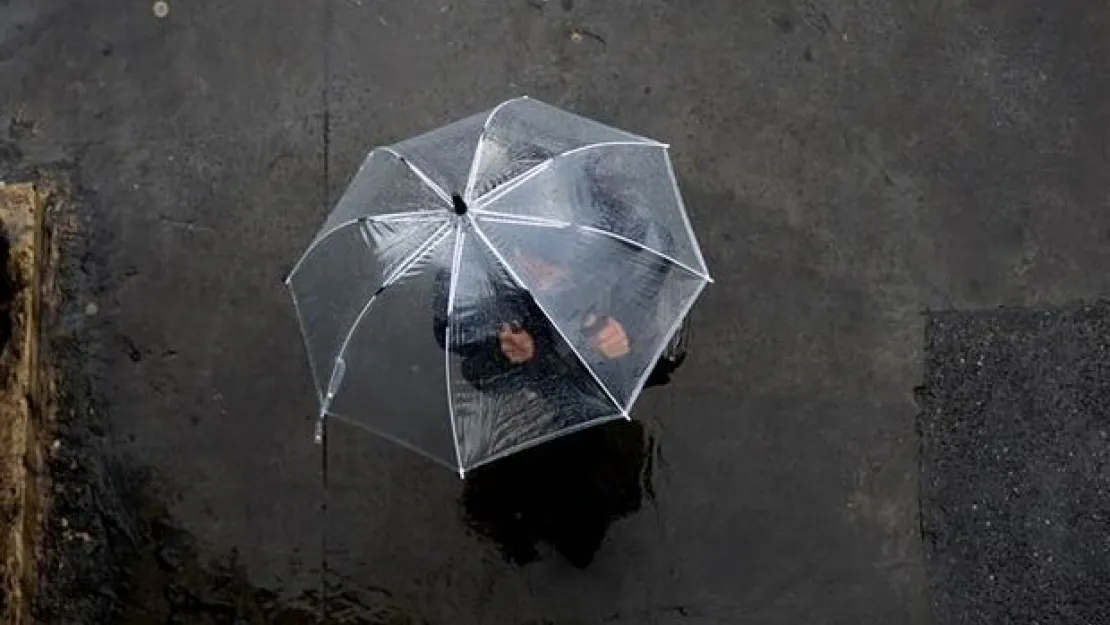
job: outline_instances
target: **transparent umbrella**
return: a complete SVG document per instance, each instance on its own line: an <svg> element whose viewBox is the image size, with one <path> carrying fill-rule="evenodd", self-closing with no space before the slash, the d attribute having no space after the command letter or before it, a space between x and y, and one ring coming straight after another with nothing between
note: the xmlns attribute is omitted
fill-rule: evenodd
<svg viewBox="0 0 1110 625"><path fill-rule="evenodd" d="M345 193L287 279L297 311L319 400L318 440L328 417L362 426L465 474L467 470L552 438L610 420L626 418L653 367L705 285L711 281L682 204L665 144L618 130L528 98L519 98L429 133L370 152Z"/></svg>

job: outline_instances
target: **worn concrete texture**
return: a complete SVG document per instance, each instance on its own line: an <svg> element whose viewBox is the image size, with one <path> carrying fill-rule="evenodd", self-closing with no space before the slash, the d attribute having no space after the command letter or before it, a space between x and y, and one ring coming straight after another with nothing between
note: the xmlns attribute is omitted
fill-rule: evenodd
<svg viewBox="0 0 1110 625"><path fill-rule="evenodd" d="M587 2L579 0L169 2L169 15L158 19L148 3L5 0L0 5L0 108L7 135L0 149L8 168L66 162L87 194L88 262L98 267L94 314L80 322L90 338L87 372L105 401L112 453L150 471L176 522L214 557L234 551L251 583L290 597L321 586L350 599L351 613L378 607L429 623L928 623L931 619L919 525L914 390L922 381L923 309L1060 303L1107 294L1110 232L1107 167L1110 7L1094 0L1038 2L813 0ZM280 280L370 147L418 132L523 93L670 143L689 211L716 281L696 309L691 356L669 387L647 392L635 410L653 442L652 498L611 526L590 565L582 570L555 554L521 566L504 561L495 544L465 523L457 477L385 442L337 426L330 433L325 490L319 450L311 442L313 395L296 325Z"/></svg>

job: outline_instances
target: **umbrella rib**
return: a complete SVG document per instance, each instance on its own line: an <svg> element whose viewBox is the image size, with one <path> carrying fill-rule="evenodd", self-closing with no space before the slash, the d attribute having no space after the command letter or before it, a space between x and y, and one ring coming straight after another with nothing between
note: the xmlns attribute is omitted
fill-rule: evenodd
<svg viewBox="0 0 1110 625"><path fill-rule="evenodd" d="M426 185L438 196L449 205L453 204L450 194L447 193L423 171L408 159L391 147L383 147L382 150L391 154L398 158L403 163Z"/></svg>
<svg viewBox="0 0 1110 625"><path fill-rule="evenodd" d="M709 282L704 281L698 285L697 289L684 305L665 336L666 340L661 342L652 359L648 361L649 365L638 381L629 397L628 406L626 410L630 408L638 398L653 370L655 363L657 363L670 342Z"/></svg>
<svg viewBox="0 0 1110 625"><path fill-rule="evenodd" d="M486 221L500 223L531 225L540 227L563 228L572 225L570 222L529 215L520 215L490 211L482 209L473 209L474 214L482 217Z"/></svg>
<svg viewBox="0 0 1110 625"><path fill-rule="evenodd" d="M373 215L362 217L368 221L372 221L385 223L406 222L425 222L441 221L447 219L437 211L435 212L424 210L419 210L417 211L411 211L378 215Z"/></svg>
<svg viewBox="0 0 1110 625"><path fill-rule="evenodd" d="M312 374L318 401L321 407L325 405L324 396L321 387L321 383L317 371L317 365L313 361L311 354L311 347L307 339L308 335L306 331L304 320L296 293L295 289L290 289L290 295L293 302L296 317L306 352L308 355L309 366Z"/></svg>
<svg viewBox="0 0 1110 625"><path fill-rule="evenodd" d="M287 275L284 281L287 286L290 285L292 279L304 262L320 244L337 232L342 229L358 223L359 219L353 219L337 225L323 235L313 240L301 256Z"/></svg>
<svg viewBox="0 0 1110 625"><path fill-rule="evenodd" d="M482 132L476 144L474 156L468 173L467 180L464 192L464 196L468 202L471 200L479 166L482 152L482 145L491 122L496 114L508 104L529 98L524 96L507 100L499 104L492 109L484 122Z"/></svg>
<svg viewBox="0 0 1110 625"><path fill-rule="evenodd" d="M456 224L455 231L456 236L453 256L450 282L448 292L444 346L444 356L446 388L452 439L460 478L465 478L465 470L462 463L457 427L452 387L451 371L452 319L465 236L460 227Z"/></svg>
<svg viewBox="0 0 1110 625"><path fill-rule="evenodd" d="M598 148L618 146L661 148L665 151L669 145L646 139L642 141L609 141L589 144L558 153L513 177L503 184L488 191L480 197L474 200L474 204L487 205L525 182L549 166L557 159Z"/></svg>
<svg viewBox="0 0 1110 625"><path fill-rule="evenodd" d="M346 415L328 410L325 414L329 418L335 419L361 429L408 450L441 466L457 470L447 461L434 455L414 444L383 430Z"/></svg>
<svg viewBox="0 0 1110 625"><path fill-rule="evenodd" d="M490 463L513 454L564 436L607 423L628 418L627 413L621 413L593 419L551 432L501 450L474 463L470 468L473 469Z"/></svg>
<svg viewBox="0 0 1110 625"><path fill-rule="evenodd" d="M445 223L408 257L401 262L397 267L382 283L370 297L352 323L336 355L331 374L333 378L338 368L338 362L343 359L355 332L380 294L390 286L422 258L427 252L445 239L450 228L451 223ZM324 411L329 409L332 397L325 397Z"/></svg>
<svg viewBox="0 0 1110 625"><path fill-rule="evenodd" d="M487 221L512 225L554 228L563 228L571 226L618 241L635 247L662 259L676 266L701 279L714 283L713 279L709 276L670 255L655 249L635 240L601 228L537 217L516 215L476 209L475 213Z"/></svg>
<svg viewBox="0 0 1110 625"><path fill-rule="evenodd" d="M311 242L287 276L284 281L288 285L292 278L303 263L319 245L341 229L357 224L361 221L372 221L384 223L416 223L425 222L434 223L440 221L446 222L447 218L440 214L427 211L412 211L400 213L392 213L381 215L361 216L342 222L318 237ZM425 214L427 218L418 218Z"/></svg>
<svg viewBox="0 0 1110 625"><path fill-rule="evenodd" d="M705 270L706 277L708 277L708 267L706 263L695 234L683 201L670 155L669 150L664 150L664 157L667 167L666 167L670 182L675 194L678 211L682 218L686 229L687 236L692 243L695 256Z"/></svg>
<svg viewBox="0 0 1110 625"><path fill-rule="evenodd" d="M546 170L551 164L551 160L548 159L527 170L518 176L512 178L507 182L490 190L482 196L473 202L477 206L485 206L490 204L499 199L509 192Z"/></svg>
<svg viewBox="0 0 1110 625"><path fill-rule="evenodd" d="M628 414L626 410L600 378L581 353L570 340L568 336L555 320L548 310L540 303L539 299L533 296L532 299L551 325L574 354L585 369L599 385L608 398L622 415L627 418ZM531 290L515 271L507 260L496 248L488 238L475 219L471 218L470 222L475 233L484 244L498 260L519 288L531 293Z"/></svg>
<svg viewBox="0 0 1110 625"><path fill-rule="evenodd" d="M665 150L669 147L668 144L648 139L640 141L625 140L619 141L610 141L593 143L577 147L555 155L553 158L559 158L598 148L618 146L641 147L661 148Z"/></svg>
<svg viewBox="0 0 1110 625"><path fill-rule="evenodd" d="M633 239L631 239L607 230L591 226L579 225L578 227L586 231L598 234L631 245L667 261L699 278L700 278L712 284L713 279L707 275L678 260L670 255L655 249Z"/></svg>

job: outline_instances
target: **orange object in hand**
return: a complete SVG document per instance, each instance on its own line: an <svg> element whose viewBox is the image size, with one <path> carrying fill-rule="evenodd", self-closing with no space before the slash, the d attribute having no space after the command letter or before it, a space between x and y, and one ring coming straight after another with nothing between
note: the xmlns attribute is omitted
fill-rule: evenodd
<svg viewBox="0 0 1110 625"><path fill-rule="evenodd" d="M501 351L509 361L515 364L522 364L532 359L535 354L535 342L532 336L518 325L514 324L504 323L499 334L499 340Z"/></svg>
<svg viewBox="0 0 1110 625"><path fill-rule="evenodd" d="M630 350L629 340L624 328L620 323L611 317L607 317L599 330L593 335L592 342L593 347L602 353L606 358L613 359L619 358L628 354Z"/></svg>

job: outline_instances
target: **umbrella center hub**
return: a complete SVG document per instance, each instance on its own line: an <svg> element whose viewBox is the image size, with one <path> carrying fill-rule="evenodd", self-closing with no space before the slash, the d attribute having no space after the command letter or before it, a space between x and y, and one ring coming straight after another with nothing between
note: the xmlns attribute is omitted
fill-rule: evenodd
<svg viewBox="0 0 1110 625"><path fill-rule="evenodd" d="M455 214L461 216L467 213L468 207L466 203L460 195L454 194L452 197L453 206L453 210Z"/></svg>

